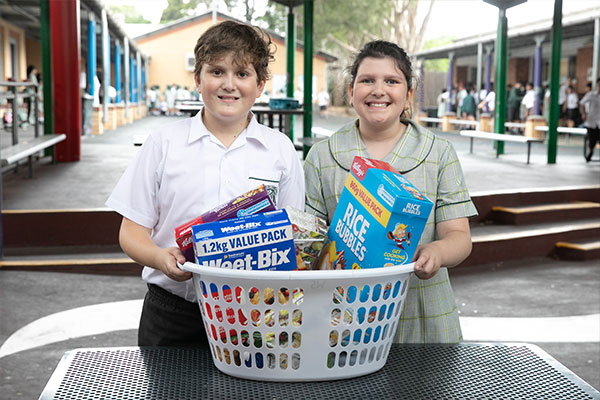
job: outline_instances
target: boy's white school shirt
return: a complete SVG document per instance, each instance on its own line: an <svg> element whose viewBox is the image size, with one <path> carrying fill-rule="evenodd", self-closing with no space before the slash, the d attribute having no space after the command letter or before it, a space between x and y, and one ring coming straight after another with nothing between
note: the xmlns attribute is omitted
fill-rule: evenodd
<svg viewBox="0 0 600 400"><path fill-rule="evenodd" d="M257 187L263 183L278 187L277 208L292 206L304 211L305 193L303 171L298 154L289 138L282 133L260 124L252 117L248 126L228 149L213 135L209 132L203 123L200 110L196 116L163 126L149 135L133 161L126 170L107 201L106 205L125 217L140 225L152 229L151 238L161 248L177 246L174 231L176 227L237 196ZM197 301L191 279L185 282L176 282L165 276L161 271L144 266L142 277L144 281L157 285L189 301Z"/></svg>

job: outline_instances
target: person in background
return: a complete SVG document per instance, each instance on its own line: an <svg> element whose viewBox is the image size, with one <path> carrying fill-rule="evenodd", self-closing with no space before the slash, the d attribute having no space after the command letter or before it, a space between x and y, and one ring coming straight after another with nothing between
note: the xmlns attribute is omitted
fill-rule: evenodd
<svg viewBox="0 0 600 400"><path fill-rule="evenodd" d="M306 210L331 222L354 157L359 156L384 161L391 165L427 196L435 206L429 217L413 260L415 274L411 277L404 308L401 314L395 340L406 343L455 343L462 339L457 308L448 275L448 268L457 265L469 255L472 246L468 218L477 214L468 192L456 152L448 140L422 127L411 120L410 106L413 94L413 72L410 60L405 51L394 43L378 40L363 45L350 68L349 98L359 118L340 128L330 137L313 145L307 156L304 167L306 182Z"/></svg>
<svg viewBox="0 0 600 400"><path fill-rule="evenodd" d="M319 116L326 116L325 112L329 104L330 98L329 94L325 88L318 93L317 97L319 109Z"/></svg>
<svg viewBox="0 0 600 400"><path fill-rule="evenodd" d="M468 92L462 82L459 82L456 96L457 102L457 109L456 107L457 116L461 116L462 114L462 110L464 98L467 96Z"/></svg>
<svg viewBox="0 0 600 400"><path fill-rule="evenodd" d="M179 111L179 105L180 107L185 99L185 95L184 90L180 85L176 85L175 98L175 115L179 116L183 115L183 113Z"/></svg>
<svg viewBox="0 0 600 400"><path fill-rule="evenodd" d="M486 94L482 101L478 104L478 110L479 108L482 112L491 114L492 118L494 116L495 106L495 93L493 89L493 86L490 82L490 90Z"/></svg>
<svg viewBox="0 0 600 400"><path fill-rule="evenodd" d="M167 85L164 93L164 97L166 105L166 115L170 116L171 115L175 115L175 99L176 91L175 91L173 86L171 85Z"/></svg>
<svg viewBox="0 0 600 400"><path fill-rule="evenodd" d="M474 121L475 119L476 110L477 106L473 95L474 93L474 88L470 85L467 90L467 93L463 99L462 104L461 111L461 115L462 119L465 119L470 121ZM471 127L467 128L468 129Z"/></svg>
<svg viewBox="0 0 600 400"><path fill-rule="evenodd" d="M566 110L567 88L572 85L573 81L569 75L566 79L563 79L561 84L559 87L558 99L559 107L559 126L564 126L566 119Z"/></svg>
<svg viewBox="0 0 600 400"><path fill-rule="evenodd" d="M600 140L600 78L598 78L596 82L595 90L586 93L579 103L580 105L584 121L584 125L587 130L587 140L588 148L585 156L586 162L590 162L592 158L595 147Z"/></svg>
<svg viewBox="0 0 600 400"><path fill-rule="evenodd" d="M175 228L224 203L263 184L273 196L278 209L289 206L304 210L304 183L302 167L294 146L286 135L258 123L250 109L261 93L269 76L269 64L273 59L273 44L269 35L257 27L230 20L212 26L200 36L194 49L195 58L194 77L196 88L203 96L204 106L193 118L184 118L158 128L150 134L117 184L105 204L123 216L119 237L123 252L144 267L142 277L149 287L143 305L138 332L138 345L143 346L208 346L205 331L191 275L177 266L186 260L175 241Z"/></svg>
<svg viewBox="0 0 600 400"><path fill-rule="evenodd" d="M437 110L437 116L438 118L442 118L445 114L447 110L447 105L449 97L449 94L446 88L443 88L440 94L438 95L437 100L438 109Z"/></svg>
<svg viewBox="0 0 600 400"><path fill-rule="evenodd" d="M521 121L520 114L520 110L521 104L524 94L521 82L517 81L512 87L509 91L507 102L507 121L516 123Z"/></svg>
<svg viewBox="0 0 600 400"><path fill-rule="evenodd" d="M566 94L566 100L563 105L566 118L567 122L567 127L573 127L578 126L581 122L581 116L579 110L579 98L572 85L567 87Z"/></svg>
<svg viewBox="0 0 600 400"><path fill-rule="evenodd" d="M536 93L531 82L526 82L526 92L521 102L523 106L525 111L524 113L525 117L526 120L528 116L534 115L534 107L535 103Z"/></svg>
<svg viewBox="0 0 600 400"><path fill-rule="evenodd" d="M149 114L156 115L157 110L158 106L158 96L159 92L157 89L156 85L152 85L148 90L147 97Z"/></svg>
<svg viewBox="0 0 600 400"><path fill-rule="evenodd" d="M27 121L31 124L36 123L37 117L35 114L35 99L31 96L39 96L38 83L38 72L37 68L33 65L29 65L27 68L27 82L32 83L36 85L35 87L27 87L25 90L26 93L30 95L30 96L24 98L24 101L27 106Z"/></svg>

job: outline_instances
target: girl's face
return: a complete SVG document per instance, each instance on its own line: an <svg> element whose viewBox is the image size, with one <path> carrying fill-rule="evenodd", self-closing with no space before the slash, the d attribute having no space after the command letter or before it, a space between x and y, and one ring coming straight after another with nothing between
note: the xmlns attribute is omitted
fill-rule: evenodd
<svg viewBox="0 0 600 400"><path fill-rule="evenodd" d="M354 86L349 87L349 93L354 107L359 117L361 127L373 129L383 129L392 127L396 124L400 124L400 116L410 102L413 91L408 89L408 85L405 75L397 66L394 60L389 57L379 58L367 57L362 61L357 70Z"/></svg>

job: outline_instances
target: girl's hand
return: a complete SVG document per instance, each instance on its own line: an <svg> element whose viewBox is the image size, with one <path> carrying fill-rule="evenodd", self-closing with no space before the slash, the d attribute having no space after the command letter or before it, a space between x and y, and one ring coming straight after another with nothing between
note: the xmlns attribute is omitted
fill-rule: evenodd
<svg viewBox="0 0 600 400"><path fill-rule="evenodd" d="M186 260L179 248L175 247L171 247L169 248L161 249L157 252L155 266L169 278L175 281L184 281L189 279L193 276L191 272L183 271L177 265L177 261L181 264L185 262Z"/></svg>
<svg viewBox="0 0 600 400"><path fill-rule="evenodd" d="M457 219L440 222L436 225L436 233L438 240L430 243L418 246L413 259L415 263L414 273L421 279L429 279L436 275L441 267L452 267L457 265L465 259L470 254L472 247L469 224L467 218L459 218Z"/></svg>
<svg viewBox="0 0 600 400"><path fill-rule="evenodd" d="M434 242L427 244L418 246L415 255L415 263L414 270L417 277L424 280L429 279L436 275L440 268L442 263L442 255Z"/></svg>

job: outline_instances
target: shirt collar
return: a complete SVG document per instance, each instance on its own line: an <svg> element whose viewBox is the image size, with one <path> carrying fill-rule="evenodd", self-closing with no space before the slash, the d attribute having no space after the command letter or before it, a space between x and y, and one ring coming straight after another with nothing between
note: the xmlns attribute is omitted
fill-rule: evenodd
<svg viewBox="0 0 600 400"><path fill-rule="evenodd" d="M211 135L211 132L206 127L202 119L202 114L204 107L192 118L190 130L188 137L188 144L200 139ZM266 138L264 133L256 119L253 113L251 119L246 129L246 139L251 139L255 140L265 147L268 147Z"/></svg>
<svg viewBox="0 0 600 400"><path fill-rule="evenodd" d="M191 124L190 131L188 137L188 145L195 141L201 138L206 136L210 136L210 133L204 124L202 119L202 115L204 108L203 106L196 114L192 119Z"/></svg>
<svg viewBox="0 0 600 400"><path fill-rule="evenodd" d="M408 125L402 137L391 152L382 160L388 163L401 173L404 174L414 169L424 162L431 150L435 137L430 131L419 126L410 120L402 120ZM329 142L329 147L330 151L337 164L349 172L354 156L370 157L366 148L361 138L355 121L343 127L330 137Z"/></svg>

